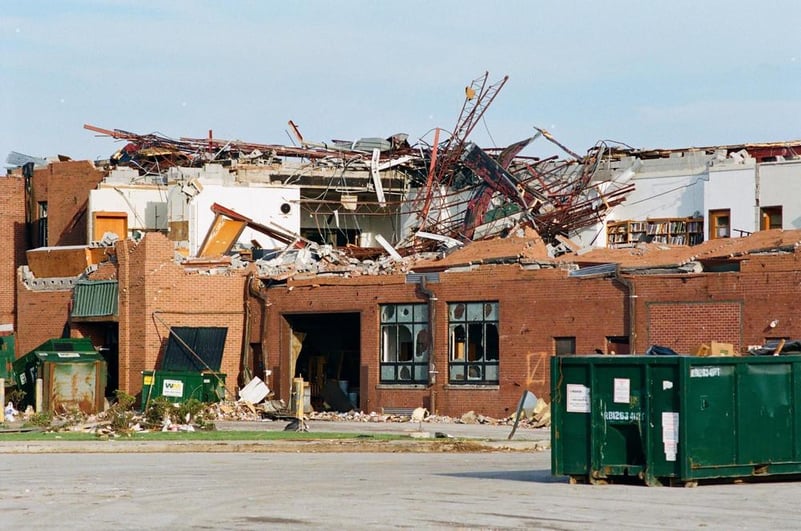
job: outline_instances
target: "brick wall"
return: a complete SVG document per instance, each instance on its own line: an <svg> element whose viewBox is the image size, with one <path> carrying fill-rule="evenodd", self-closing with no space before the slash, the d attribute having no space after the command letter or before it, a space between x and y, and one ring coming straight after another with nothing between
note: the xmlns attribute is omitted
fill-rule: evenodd
<svg viewBox="0 0 801 531"><path fill-rule="evenodd" d="M736 352L741 351L742 311L742 302L693 303L657 303L649 304L647 317L649 326L648 333L648 344L666 346L679 353L695 353L701 344L710 345L711 341L731 342Z"/></svg>
<svg viewBox="0 0 801 531"><path fill-rule="evenodd" d="M0 210L0 240L3 244L0 248L0 324L15 324L16 296L16 270L18 266L24 263L26 243L24 179L19 175L0 176L0 202L3 206Z"/></svg>
<svg viewBox="0 0 801 531"><path fill-rule="evenodd" d="M129 240L117 243L117 253L119 265L120 297L119 345L120 355L120 387L131 394L140 393L143 370L153 370L160 361L169 335L169 327L176 326L204 327L209 326L228 328L221 369L227 376L226 385L233 394L237 389L237 378L241 369L241 349L244 325L244 297L245 277L243 271L210 275L187 272L173 261L173 243L159 233L149 233L137 244Z"/></svg>
<svg viewBox="0 0 801 531"><path fill-rule="evenodd" d="M579 355L605 349L606 336L629 336L629 302L633 299L636 337L634 350L641 354L652 344L664 345L682 353L694 352L700 344L715 341L731 343L742 353L748 345L759 344L772 337L801 338L801 319L795 309L801 293L801 254L753 256L741 263L741 272L688 275L642 275L628 277L634 288L632 299L624 285L612 279L575 279L558 270L522 271L514 266L483 267L472 273L441 273L439 282L428 285L437 295L434 357L440 375L433 389L379 385L379 327L378 304L425 301L402 276L298 281L270 288L265 327L265 350L269 366L276 370L270 386L286 400L291 376L288 367L290 325L284 315L298 313L355 312L360 314L361 361L360 405L364 411L376 411L383 407L430 407L432 397L439 414L458 415L470 410L493 416L510 415L525 388L547 399L549 384L549 359L554 353L553 337L575 337ZM447 302L497 300L500 308L500 385L479 388L447 385L448 341Z"/></svg>
<svg viewBox="0 0 801 531"><path fill-rule="evenodd" d="M62 337L67 324L69 307L72 297L72 291L34 291L27 289L19 279L16 283L18 304L17 321L16 356L19 357L34 349L48 339Z"/></svg>
<svg viewBox="0 0 801 531"><path fill-rule="evenodd" d="M518 267L483 267L478 272L441 274L439 282L428 285L438 299L435 304L434 357L439 374L437 384L431 389L396 388L379 384L379 324L378 305L388 303L425 302L414 285L406 284L404 276L383 276L344 281L317 279L309 283L296 282L269 289L266 348L269 366L279 368L270 386L287 400L290 376L288 372L289 326L283 314L298 313L354 312L361 314L361 364L367 381L360 382L361 406L364 411L376 411L383 407L431 407L432 391L436 409L440 414L459 415L469 410L492 416L505 416L513 413L524 390L529 389L538 396L549 397L549 360L554 351L553 336L576 336L577 352L591 352L596 348L604 349L606 337L626 335L626 321L623 312L624 289L611 279L571 279L562 271L521 271ZM499 301L500 385L483 387L448 385L448 302Z"/></svg>
<svg viewBox="0 0 801 531"><path fill-rule="evenodd" d="M769 338L785 337L795 339L801 337L801 318L797 316L796 305L801 293L801 254L797 251L790 254L752 256L741 262L741 272L707 273L698 275L650 276L631 277L635 286L636 308L637 352L642 353L652 344L662 344L680 352L695 352L700 344L715 341L733 344L738 352L745 352L749 345L761 345ZM778 321L775 327L768 326L771 321Z"/></svg>
<svg viewBox="0 0 801 531"><path fill-rule="evenodd" d="M46 201L48 205L48 246L87 244L87 210L89 194L107 173L96 169L90 161L71 161L51 164L45 169L35 171L34 178L35 183L34 192L36 202Z"/></svg>

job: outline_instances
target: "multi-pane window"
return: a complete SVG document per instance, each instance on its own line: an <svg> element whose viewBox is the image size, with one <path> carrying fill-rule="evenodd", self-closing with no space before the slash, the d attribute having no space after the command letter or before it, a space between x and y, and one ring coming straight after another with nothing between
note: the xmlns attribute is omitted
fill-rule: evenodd
<svg viewBox="0 0 801 531"><path fill-rule="evenodd" d="M388 304L380 306L381 320L381 349L380 382L387 383L428 384L430 338L428 320L428 308L426 304Z"/></svg>
<svg viewBox="0 0 801 531"><path fill-rule="evenodd" d="M499 380L498 374L499 360L498 302L469 302L465 303L449 303L449 384L497 384Z"/></svg>

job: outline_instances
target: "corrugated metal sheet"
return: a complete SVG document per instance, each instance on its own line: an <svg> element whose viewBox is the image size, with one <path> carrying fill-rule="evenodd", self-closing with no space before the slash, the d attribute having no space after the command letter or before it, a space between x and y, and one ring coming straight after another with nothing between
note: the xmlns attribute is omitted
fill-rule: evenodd
<svg viewBox="0 0 801 531"><path fill-rule="evenodd" d="M208 370L219 371L221 364L228 328L224 327L171 327L170 334L161 366L161 370L180 371L203 371Z"/></svg>
<svg viewBox="0 0 801 531"><path fill-rule="evenodd" d="M118 311L118 282L114 280L92 281L87 281L83 280L76 283L73 294L73 304L71 318L82 318L117 317Z"/></svg>
<svg viewBox="0 0 801 531"><path fill-rule="evenodd" d="M617 269L617 264L613 263L608 264L604 264L593 266L584 267L577 270L570 271L568 274L569 277L592 277L613 275Z"/></svg>

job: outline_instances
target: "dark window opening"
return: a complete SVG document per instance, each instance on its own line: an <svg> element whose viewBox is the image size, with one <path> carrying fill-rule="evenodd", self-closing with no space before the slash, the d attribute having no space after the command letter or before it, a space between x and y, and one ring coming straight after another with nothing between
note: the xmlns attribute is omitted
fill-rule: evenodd
<svg viewBox="0 0 801 531"><path fill-rule="evenodd" d="M426 304L387 304L380 307L381 316L380 381L384 383L426 384L428 380L430 340L428 325L428 308Z"/></svg>
<svg viewBox="0 0 801 531"><path fill-rule="evenodd" d="M554 337L554 349L555 355L572 355L576 354L576 337Z"/></svg>
<svg viewBox="0 0 801 531"><path fill-rule="evenodd" d="M499 380L498 302L471 302L467 303L449 303L449 382L453 384L497 384Z"/></svg>
<svg viewBox="0 0 801 531"><path fill-rule="evenodd" d="M606 348L605 353L613 355L618 354L622 355L631 353L630 352L629 336L606 336Z"/></svg>

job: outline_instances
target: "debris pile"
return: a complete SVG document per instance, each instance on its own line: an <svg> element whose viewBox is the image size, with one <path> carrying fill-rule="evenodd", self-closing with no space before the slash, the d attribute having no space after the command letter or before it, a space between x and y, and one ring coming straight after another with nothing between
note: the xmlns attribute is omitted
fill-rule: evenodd
<svg viewBox="0 0 801 531"><path fill-rule="evenodd" d="M419 422L431 424L483 424L497 426L512 426L515 421L515 414L505 418L496 418L469 411L459 417L454 417L428 414L426 410L423 415L416 414L421 407L407 414L384 413L352 411L344 413L334 412L312 412L307 415L309 420L336 422L371 422L394 423ZM541 428L550 426L550 405L540 398L532 416L520 417L519 426L529 428Z"/></svg>
<svg viewBox="0 0 801 531"><path fill-rule="evenodd" d="M405 273L411 270L413 258L407 257L397 260L387 255L381 255L374 259L365 259L361 260L349 253L347 248L335 248L330 245L321 245L311 242L308 246L298 249L289 249L270 259L259 259L255 261L260 277L267 277L278 280L306 273L312 275L332 275L353 276Z"/></svg>
<svg viewBox="0 0 801 531"><path fill-rule="evenodd" d="M553 249L564 248L565 241L580 230L598 223L634 189L629 172L612 170L609 164L617 150L601 141L582 156L565 147L548 132L535 126L535 135L503 148L482 149L468 138L507 81L508 76L492 84L487 71L466 86L463 106L451 134L440 140L440 133L447 128L435 128L433 142L422 139L411 145L406 134L396 134L386 138L369 137L351 141L310 142L302 137L296 123L288 122L297 144L288 146L216 139L210 130L208 138L170 138L157 133L145 134L86 125L85 129L128 143L109 158L109 168L129 168L162 184L174 181L181 168L202 168L212 164L239 171L247 181L299 187L302 216L329 218L321 239L343 230L346 217L350 227L357 227L374 215L393 221L392 245L377 234L372 236L382 247L371 248L362 243L353 247L368 248L395 259L421 252L442 250L504 235L519 227L532 227ZM324 248L307 249L308 242L273 226L267 232L292 250L261 265L266 275L287 275L287 269L319 273L331 272L348 263ZM563 153L545 158L521 156L523 150L538 139L545 139ZM379 274L395 265L391 261L361 262L356 274ZM239 216L237 220L252 228L259 222Z"/></svg>

